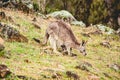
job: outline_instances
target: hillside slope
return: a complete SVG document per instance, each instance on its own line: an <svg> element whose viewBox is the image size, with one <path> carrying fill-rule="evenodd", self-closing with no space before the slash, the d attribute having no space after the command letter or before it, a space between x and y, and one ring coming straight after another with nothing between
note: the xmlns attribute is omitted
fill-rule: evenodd
<svg viewBox="0 0 120 80"><path fill-rule="evenodd" d="M0 57L0 64L4 64L8 66L10 68L11 72L15 74L16 75L20 75L24 76L31 77L37 80L52 80L57 78L59 80L68 80L70 75L73 80L77 80L77 76L79 76L81 80L120 80L120 68L118 68L119 65L120 67L120 37L116 35L96 34L97 33L88 35L90 36L85 36L80 33L89 33L91 30L91 28L82 28L77 26L73 26L71 27L78 40L80 41L83 39L88 41L86 48L88 55L84 56L77 51L73 49L73 53L77 55L72 57L67 55L62 56L58 56L51 51L53 50L48 49L44 50L49 44L45 46L42 46L34 41L33 38L39 39L42 43L45 32L45 30L49 23L49 22L54 19L43 19L39 16L30 15L28 16L25 14L19 11L3 10L6 14L7 16L11 16L14 21L14 24L9 21L3 20L5 23L14 25L15 28L22 34L28 38L28 42L10 42L6 41L5 44L5 53L4 55L10 57L8 58L4 57ZM37 29L37 28L33 26L32 21L35 16L37 20L37 21L41 28L42 29ZM111 47L106 47L99 44L102 42L106 42L104 41L109 42L110 46ZM15 77L10 77L10 76L6 79L11 80L22 80ZM116 67L119 69L115 69L114 66L118 66ZM67 72L69 72L72 74L67 74ZM30 80L32 79L28 79L26 80Z"/></svg>

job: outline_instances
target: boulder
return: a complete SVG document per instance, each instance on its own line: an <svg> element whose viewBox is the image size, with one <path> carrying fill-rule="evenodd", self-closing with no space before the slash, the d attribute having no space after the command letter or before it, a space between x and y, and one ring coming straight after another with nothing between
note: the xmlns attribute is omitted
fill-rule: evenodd
<svg viewBox="0 0 120 80"><path fill-rule="evenodd" d="M11 72L6 65L0 64L0 78L5 78L8 74L9 76Z"/></svg>
<svg viewBox="0 0 120 80"><path fill-rule="evenodd" d="M52 78L55 79L60 80L62 76L60 73L55 73L55 71L52 75Z"/></svg>
<svg viewBox="0 0 120 80"><path fill-rule="evenodd" d="M100 31L96 26L90 26L88 27L84 29L83 28L83 33L80 34L87 36L92 35L101 35L102 33L101 29Z"/></svg>
<svg viewBox="0 0 120 80"><path fill-rule="evenodd" d="M28 4L32 3L32 0L22 0L20 1L24 4Z"/></svg>
<svg viewBox="0 0 120 80"><path fill-rule="evenodd" d="M115 31L109 27L105 26L101 24L99 24L95 26L97 27L97 28L102 31L102 33L108 34L108 35L116 33L115 32Z"/></svg>
<svg viewBox="0 0 120 80"><path fill-rule="evenodd" d="M79 74L78 76L76 73L75 73L71 71L66 71L66 74L70 79L71 80L72 77L74 80L80 80Z"/></svg>
<svg viewBox="0 0 120 80"><path fill-rule="evenodd" d="M103 42L102 42L99 44L105 47L110 48L111 46L109 42L105 41Z"/></svg>
<svg viewBox="0 0 120 80"><path fill-rule="evenodd" d="M0 1L0 8L2 8L2 1Z"/></svg>
<svg viewBox="0 0 120 80"><path fill-rule="evenodd" d="M0 12L0 20L7 18L6 17L6 16L5 12Z"/></svg>
<svg viewBox="0 0 120 80"><path fill-rule="evenodd" d="M92 65L90 63L86 62L82 62L77 66L74 68L79 69L86 71L88 71L89 72L92 67Z"/></svg>
<svg viewBox="0 0 120 80"><path fill-rule="evenodd" d="M71 24L77 26L86 27L86 24L81 21L72 21Z"/></svg>
<svg viewBox="0 0 120 80"><path fill-rule="evenodd" d="M62 11L56 11L45 16L49 17L53 17L58 19L62 19L68 21L69 22L76 21L76 20L73 15L69 12L65 10L60 10Z"/></svg>
<svg viewBox="0 0 120 80"><path fill-rule="evenodd" d="M44 14L38 13L37 14L37 15L44 19L48 19L47 18Z"/></svg>
<svg viewBox="0 0 120 80"><path fill-rule="evenodd" d="M108 65L108 67L118 72L120 71L120 65L118 64L113 63L113 64Z"/></svg>
<svg viewBox="0 0 120 80"><path fill-rule="evenodd" d="M22 34L21 35L19 31L14 28L10 25L4 23L0 23L0 32L2 37L9 41L13 41L22 42L28 42L28 39L24 36Z"/></svg>
<svg viewBox="0 0 120 80"><path fill-rule="evenodd" d="M86 27L85 23L84 23L81 21L77 21L71 13L65 10L60 10L62 11L56 11L45 16L48 18L51 17L58 19L61 19L67 22L68 22L73 25L79 26Z"/></svg>
<svg viewBox="0 0 120 80"><path fill-rule="evenodd" d="M32 0L21 0L22 4L26 5L27 8L32 9L33 9L33 4Z"/></svg>

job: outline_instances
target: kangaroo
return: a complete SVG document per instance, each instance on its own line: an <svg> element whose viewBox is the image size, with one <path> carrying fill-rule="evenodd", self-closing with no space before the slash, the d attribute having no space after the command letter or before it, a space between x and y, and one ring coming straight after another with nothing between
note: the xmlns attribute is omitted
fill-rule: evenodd
<svg viewBox="0 0 120 80"><path fill-rule="evenodd" d="M56 48L60 46L64 48L64 50L67 50L69 56L70 54L71 56L71 52L72 48L76 49L82 53L84 55L88 54L86 52L85 46L86 42L84 41L83 41L80 43L78 42L72 31L70 27L71 26L66 23L62 21L52 21L54 22L50 23L46 30L46 31L43 44L45 45L47 43L48 39L49 39L51 47L53 48L53 52L58 53L60 53L56 50L58 49Z"/></svg>

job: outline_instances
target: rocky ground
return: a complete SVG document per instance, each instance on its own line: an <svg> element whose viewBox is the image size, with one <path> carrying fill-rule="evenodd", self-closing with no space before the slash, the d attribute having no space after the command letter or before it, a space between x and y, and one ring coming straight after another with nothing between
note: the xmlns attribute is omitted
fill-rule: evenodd
<svg viewBox="0 0 120 80"><path fill-rule="evenodd" d="M7 9L3 10L2 10L5 14L6 17L0 17L1 21L1 25L0 29L1 33L1 37L4 39L4 43L5 49L1 52L0 53L0 64L3 64L7 66L10 70L11 74L4 79L9 80L57 80L66 80L70 79L77 80L120 80L120 36L114 33L110 34L106 34L106 32L101 31L101 29L94 27L96 26L91 26L87 28L78 26L74 26L72 25L71 27L75 35L79 41L85 40L88 41L87 44L86 49L88 54L87 56L83 56L82 54L75 50L73 50L73 56L63 55L64 56L59 56L53 53L51 49L47 49L48 45L49 47L49 42L47 45L43 46L41 45L41 41L42 43L46 28L50 22L55 20L54 18L44 19L40 16L31 15L31 14L28 15L20 11L15 10L17 11ZM0 65L0 77L2 77L2 70L6 70L6 67ZM6 24L8 27L6 28L5 29ZM9 28L9 30L5 30L8 29Z"/></svg>

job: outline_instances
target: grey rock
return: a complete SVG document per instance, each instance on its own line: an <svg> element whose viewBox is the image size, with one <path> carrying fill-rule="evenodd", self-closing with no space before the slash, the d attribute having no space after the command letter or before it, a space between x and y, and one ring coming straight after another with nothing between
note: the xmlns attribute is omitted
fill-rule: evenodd
<svg viewBox="0 0 120 80"><path fill-rule="evenodd" d="M110 68L115 70L116 71L120 71L120 65L113 63L115 64L110 64L109 66Z"/></svg>
<svg viewBox="0 0 120 80"><path fill-rule="evenodd" d="M65 10L60 10L62 11L56 11L47 15L47 17L54 17L54 18L66 20L70 22L75 21L76 21L76 20L73 15L69 12Z"/></svg>
<svg viewBox="0 0 120 80"><path fill-rule="evenodd" d="M114 34L116 32L114 30L108 27L101 24L99 24L95 26L104 33L110 35L110 34Z"/></svg>
<svg viewBox="0 0 120 80"><path fill-rule="evenodd" d="M84 70L89 72L90 70L91 67L92 69L92 65L90 63L86 62L83 62L81 63L77 66L74 68Z"/></svg>
<svg viewBox="0 0 120 80"><path fill-rule="evenodd" d="M6 65L0 64L0 78L5 78L8 74L9 76L11 72Z"/></svg>
<svg viewBox="0 0 120 80"><path fill-rule="evenodd" d="M71 24L77 26L86 27L86 24L81 21L72 21Z"/></svg>

